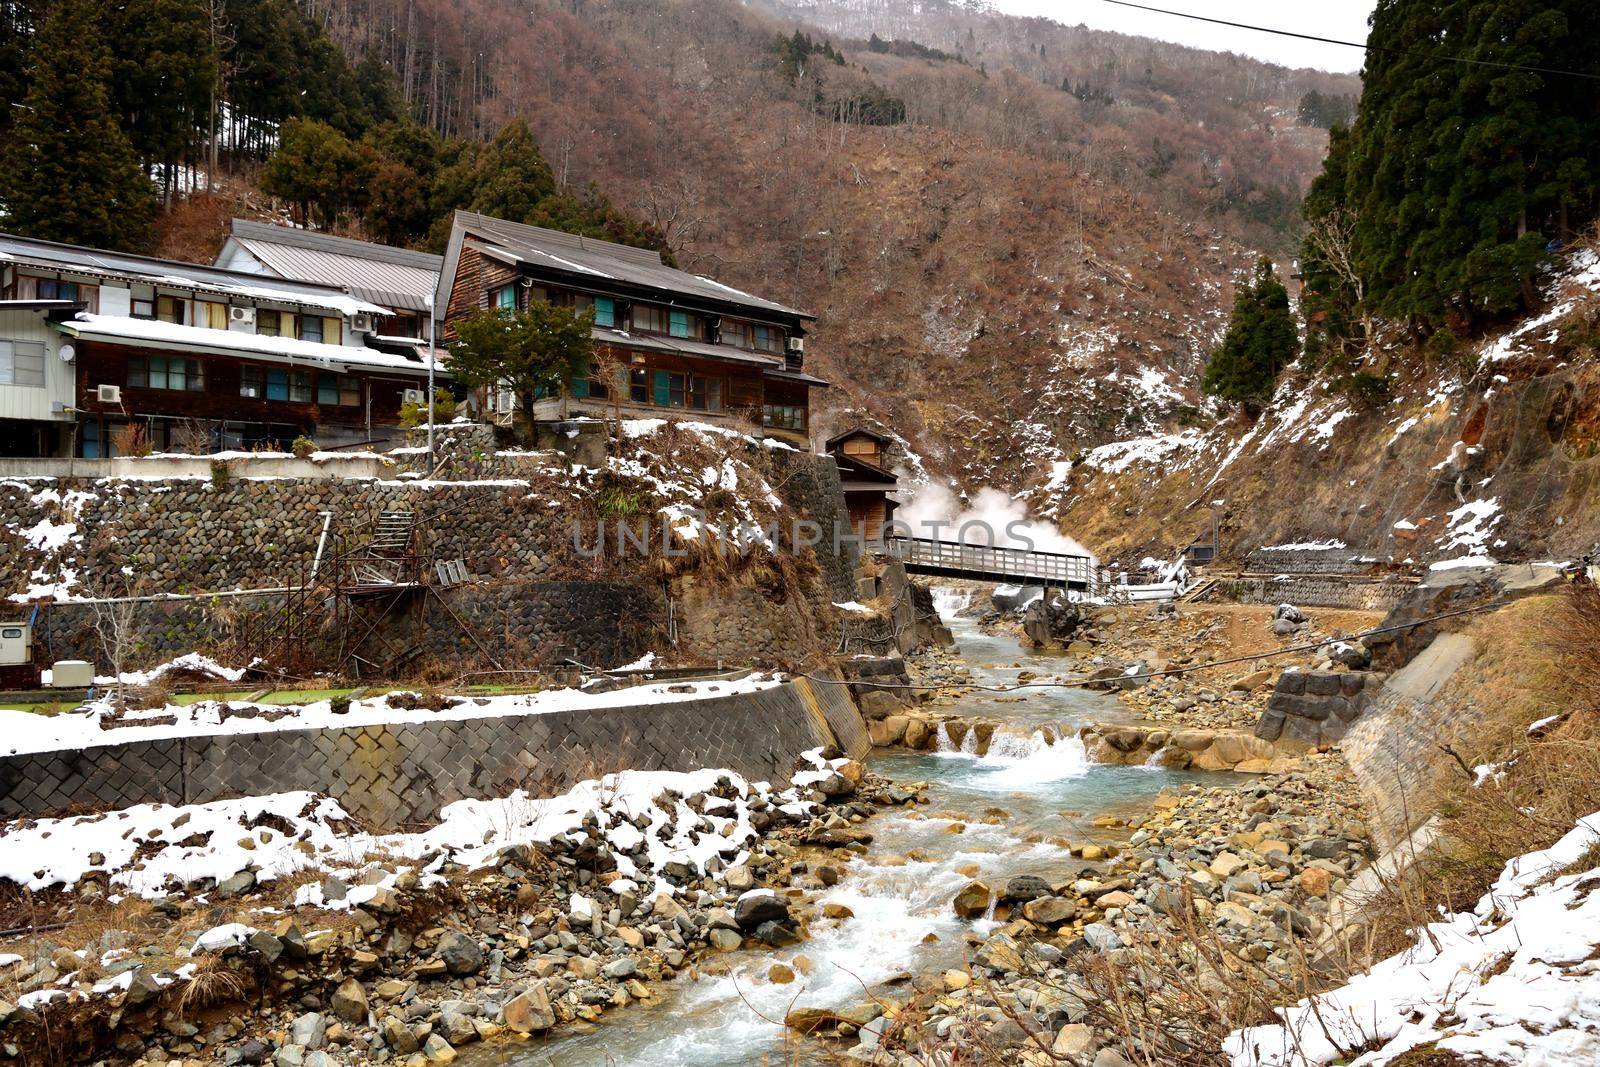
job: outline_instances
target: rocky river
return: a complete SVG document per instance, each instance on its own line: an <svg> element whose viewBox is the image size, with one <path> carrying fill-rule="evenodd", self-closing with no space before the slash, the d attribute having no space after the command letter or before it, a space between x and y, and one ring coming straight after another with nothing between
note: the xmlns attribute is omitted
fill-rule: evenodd
<svg viewBox="0 0 1600 1067"><path fill-rule="evenodd" d="M928 804L886 811L864 824L874 837L870 848L841 867L839 880L818 899L823 913L841 916L813 924L810 939L789 948L738 951L658 989L659 998L611 1013L597 1026L478 1057L527 1067L591 1064L732 1065L805 1057L783 1019L803 1009L850 1010L883 988L908 990L913 977L963 968L973 951L972 940L999 927L991 905L980 918L958 919L952 901L973 880L1000 886L1021 875L1052 882L1075 876L1116 852L1128 819L1146 810L1159 792L1191 782L1217 781L1223 775L1091 763L1075 733L1079 723L1126 720L1130 715L1114 696L1082 690L1040 688L1014 696L970 691L939 710L1003 721L982 757L946 742L934 753L876 752L870 768L905 787L922 784ZM957 640L956 653L974 685L1010 685L1024 675L1050 675L1066 670L1063 652L1026 650L1013 636L984 633L971 619L949 618Z"/></svg>

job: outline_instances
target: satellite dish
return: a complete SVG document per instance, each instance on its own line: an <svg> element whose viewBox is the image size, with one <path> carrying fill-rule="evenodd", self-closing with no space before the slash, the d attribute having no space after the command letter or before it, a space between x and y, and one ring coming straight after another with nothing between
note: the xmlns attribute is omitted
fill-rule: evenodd
<svg viewBox="0 0 1600 1067"><path fill-rule="evenodd" d="M75 347L71 344L64 344L60 346L58 353L59 357L63 362L70 363L74 360L76 353Z"/></svg>

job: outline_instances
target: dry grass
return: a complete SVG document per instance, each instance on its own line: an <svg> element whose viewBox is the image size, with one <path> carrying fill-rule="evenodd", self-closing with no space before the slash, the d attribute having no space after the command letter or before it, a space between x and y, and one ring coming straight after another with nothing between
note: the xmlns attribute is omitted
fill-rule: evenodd
<svg viewBox="0 0 1600 1067"><path fill-rule="evenodd" d="M1551 845L1579 819L1600 807L1600 589L1582 583L1554 595L1524 599L1473 623L1469 630L1482 652L1435 698L1463 709L1464 729L1447 753L1463 770L1446 778L1442 796L1418 799L1423 807L1438 807L1442 836L1409 876L1391 884L1369 906L1373 950L1378 958L1410 945L1425 924L1436 919L1439 909L1458 911L1473 906L1512 857ZM1469 769L1487 765L1500 769L1477 785ZM1530 724L1559 716L1530 736Z"/></svg>

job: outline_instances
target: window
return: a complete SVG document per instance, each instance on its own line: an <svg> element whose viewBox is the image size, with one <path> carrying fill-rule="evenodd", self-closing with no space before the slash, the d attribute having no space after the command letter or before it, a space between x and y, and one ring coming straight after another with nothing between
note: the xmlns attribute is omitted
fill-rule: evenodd
<svg viewBox="0 0 1600 1067"><path fill-rule="evenodd" d="M516 286L513 284L500 287L491 293L490 305L503 314L513 314L517 309L517 299Z"/></svg>
<svg viewBox="0 0 1600 1067"><path fill-rule="evenodd" d="M682 338L698 338L700 334L700 316L681 310L671 310L669 320L669 332L671 336Z"/></svg>
<svg viewBox="0 0 1600 1067"><path fill-rule="evenodd" d="M263 381L262 368L252 365L243 365L240 370L240 385L239 396L248 398L259 399L263 397Z"/></svg>
<svg viewBox="0 0 1600 1067"><path fill-rule="evenodd" d="M670 328L666 309L658 306L639 304L635 304L632 310L632 324L634 329L640 331L666 334Z"/></svg>
<svg viewBox="0 0 1600 1067"><path fill-rule="evenodd" d="M273 336L293 336L293 315L275 310L258 310L256 320L256 333L260 335Z"/></svg>
<svg viewBox="0 0 1600 1067"><path fill-rule="evenodd" d="M342 335L343 319L336 317L324 317L322 321L323 325L322 334L325 343L337 345L342 344Z"/></svg>
<svg viewBox="0 0 1600 1067"><path fill-rule="evenodd" d="M313 391L313 383L311 371L290 371L289 392L289 398L291 402L302 403L312 403Z"/></svg>
<svg viewBox="0 0 1600 1067"><path fill-rule="evenodd" d="M651 391L648 370L638 367L633 367L628 369L629 399L633 402L639 404L647 404L651 402Z"/></svg>
<svg viewBox="0 0 1600 1067"><path fill-rule="evenodd" d="M320 373L317 377L317 384L316 401L319 405L328 406L337 406L339 401L338 375L328 373Z"/></svg>
<svg viewBox="0 0 1600 1067"><path fill-rule="evenodd" d="M203 365L199 360L164 356L131 356L127 365L127 383L128 387L180 391L203 392L205 388Z"/></svg>
<svg viewBox="0 0 1600 1067"><path fill-rule="evenodd" d="M0 340L0 385L41 388L45 386L45 364L46 350L43 342Z"/></svg>
<svg viewBox="0 0 1600 1067"><path fill-rule="evenodd" d="M800 406L767 404L763 409L763 425L770 428L781 429L804 433L806 427L806 409Z"/></svg>
<svg viewBox="0 0 1600 1067"><path fill-rule="evenodd" d="M320 343L323 339L323 319L319 317L310 315L301 315L299 321L298 338L303 341Z"/></svg>
<svg viewBox="0 0 1600 1067"><path fill-rule="evenodd" d="M744 348L750 348L750 324L740 320L733 320L724 318L720 325L720 339L722 343Z"/></svg>
<svg viewBox="0 0 1600 1067"><path fill-rule="evenodd" d="M605 327L615 327L617 320L616 300L606 297L595 297L593 303L595 318L595 325Z"/></svg>
<svg viewBox="0 0 1600 1067"><path fill-rule="evenodd" d="M784 338L784 333L780 328L756 324L752 328L752 346L758 350L768 352L778 352L782 350Z"/></svg>
<svg viewBox="0 0 1600 1067"><path fill-rule="evenodd" d="M599 367L592 364L585 375L573 375L570 383L569 394L576 398L607 399L610 394L610 385L603 377Z"/></svg>
<svg viewBox="0 0 1600 1067"><path fill-rule="evenodd" d="M80 453L83 458L102 458L102 448L100 430L100 423L96 420L91 419L82 423L79 441Z"/></svg>
<svg viewBox="0 0 1600 1067"><path fill-rule="evenodd" d="M697 374L690 377L690 407L696 410L716 412L723 410L723 378L709 377Z"/></svg>
<svg viewBox="0 0 1600 1067"><path fill-rule="evenodd" d="M657 370L653 374L653 402L655 406L680 408L685 407L688 375Z"/></svg>
<svg viewBox="0 0 1600 1067"><path fill-rule="evenodd" d="M266 399L270 401L285 401L289 400L288 372L283 369L271 368L266 370L265 376L266 386Z"/></svg>
<svg viewBox="0 0 1600 1067"><path fill-rule="evenodd" d="M131 304L132 317L144 319L155 319L155 301L147 299L132 299Z"/></svg>
<svg viewBox="0 0 1600 1067"><path fill-rule="evenodd" d="M98 310L98 286L56 279L40 279L21 277L19 281L19 289L32 289L39 299L72 301L84 304L87 311L94 312Z"/></svg>
<svg viewBox="0 0 1600 1067"><path fill-rule="evenodd" d="M339 405L347 407L359 407L362 402L361 384L359 379L342 374L339 378Z"/></svg>
<svg viewBox="0 0 1600 1067"><path fill-rule="evenodd" d="M176 324L187 324L188 317L187 308L187 301L182 298L170 296L159 296L157 300L157 318L161 321Z"/></svg>
<svg viewBox="0 0 1600 1067"><path fill-rule="evenodd" d="M228 305L220 303L196 300L192 304L194 326L225 331L228 327Z"/></svg>

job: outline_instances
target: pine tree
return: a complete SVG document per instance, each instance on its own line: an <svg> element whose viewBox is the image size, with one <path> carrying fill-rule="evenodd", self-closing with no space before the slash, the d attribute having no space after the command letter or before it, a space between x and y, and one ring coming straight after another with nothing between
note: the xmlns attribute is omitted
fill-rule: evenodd
<svg viewBox="0 0 1600 1067"><path fill-rule="evenodd" d="M175 169L196 143L198 133L207 125L211 86L216 74L217 57L212 53L209 32L209 10L201 0L129 0L114 11L114 32L107 35L112 42L114 78L111 85L113 106L132 146L146 168L160 167L163 181L169 184Z"/></svg>
<svg viewBox="0 0 1600 1067"><path fill-rule="evenodd" d="M30 51L29 88L0 152L0 204L4 204L5 228L34 237L116 249L138 249L147 241L154 203L152 185L140 167L131 144L114 117L111 104L112 57L100 27L105 12L95 0L56 0L41 24Z"/></svg>
<svg viewBox="0 0 1600 1067"><path fill-rule="evenodd" d="M1295 358L1299 343L1287 292L1278 278L1271 261L1264 256L1257 262L1251 283L1237 292L1229 324L1221 344L1211 355L1202 383L1203 392L1239 404L1253 417L1271 400L1278 374Z"/></svg>
<svg viewBox="0 0 1600 1067"><path fill-rule="evenodd" d="M279 146L262 171L261 189L292 204L296 221L331 229L346 212L363 210L375 161L331 125L311 119L293 119L281 126Z"/></svg>

